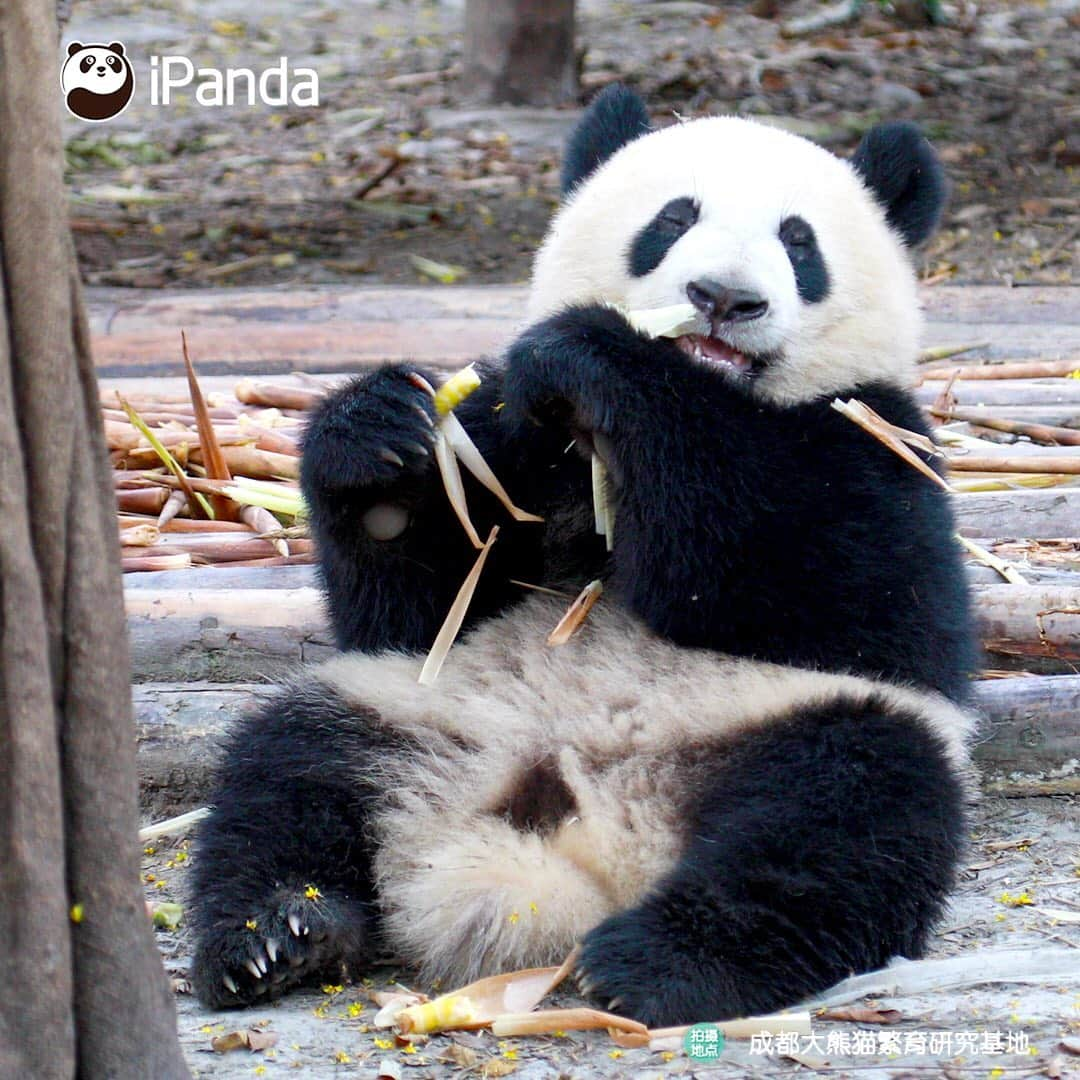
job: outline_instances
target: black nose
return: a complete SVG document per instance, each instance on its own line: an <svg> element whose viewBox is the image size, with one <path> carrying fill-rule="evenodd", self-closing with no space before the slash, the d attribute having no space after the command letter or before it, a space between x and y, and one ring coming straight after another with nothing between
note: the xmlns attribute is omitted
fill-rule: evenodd
<svg viewBox="0 0 1080 1080"><path fill-rule="evenodd" d="M96 73L100 76L104 75L106 72L105 66L98 66L96 69Z"/></svg>
<svg viewBox="0 0 1080 1080"><path fill-rule="evenodd" d="M686 293L691 303L706 316L718 322L740 322L754 320L764 315L768 309L768 301L758 295L747 290L729 288L713 279L703 278L689 283L686 287Z"/></svg>

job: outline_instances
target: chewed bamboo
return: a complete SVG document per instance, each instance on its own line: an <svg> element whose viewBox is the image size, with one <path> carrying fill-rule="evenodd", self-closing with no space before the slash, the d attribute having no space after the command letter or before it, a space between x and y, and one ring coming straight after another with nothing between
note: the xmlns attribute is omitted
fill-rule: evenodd
<svg viewBox="0 0 1080 1080"><path fill-rule="evenodd" d="M488 555L497 537L499 530L498 526L493 526L472 568L463 582L439 631L418 677L418 682L424 685L431 685L438 676L453 643L462 625Z"/></svg>

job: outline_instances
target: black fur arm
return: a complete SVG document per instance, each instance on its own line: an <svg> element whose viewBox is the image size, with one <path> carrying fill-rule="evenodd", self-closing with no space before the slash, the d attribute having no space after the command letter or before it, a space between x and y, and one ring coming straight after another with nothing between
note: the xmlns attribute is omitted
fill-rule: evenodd
<svg viewBox="0 0 1080 1080"><path fill-rule="evenodd" d="M416 368L389 366L352 381L330 395L312 416L304 441L301 481L317 547L338 647L371 652L389 648L411 650L429 648L476 554L448 502L434 457L435 415L431 396L410 378ZM532 578L539 547L539 526L516 525L487 492L465 478L471 516L482 539L496 522L502 527L469 612L473 622L496 612L521 593L507 582L510 577ZM498 372L486 371L480 388L456 411L511 494L520 498L514 459L503 452L497 435L494 408L501 387ZM423 373L430 383L439 381L429 373Z"/></svg>
<svg viewBox="0 0 1080 1080"><path fill-rule="evenodd" d="M657 631L677 642L782 662L876 674L920 683L962 697L970 662L966 595L948 503L936 487L821 400L784 408L754 396L747 382L693 362L669 341L646 339L609 308L570 309L530 329L510 351L505 386L507 410L583 433L603 449L617 492L614 581L624 601ZM901 426L922 428L918 411L903 392L881 384L850 391Z"/></svg>

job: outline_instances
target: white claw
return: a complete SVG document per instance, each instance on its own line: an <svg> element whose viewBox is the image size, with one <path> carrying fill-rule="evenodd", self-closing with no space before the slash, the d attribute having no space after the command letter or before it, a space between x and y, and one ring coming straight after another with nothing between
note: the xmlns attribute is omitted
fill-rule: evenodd
<svg viewBox="0 0 1080 1080"><path fill-rule="evenodd" d="M233 994L238 994L238 987L235 981L227 973L223 978L223 983L228 991Z"/></svg>
<svg viewBox="0 0 1080 1080"><path fill-rule="evenodd" d="M264 956L260 953L253 958L262 975L267 974L268 969L267 962Z"/></svg>
<svg viewBox="0 0 1080 1080"><path fill-rule="evenodd" d="M262 977L262 973L254 961L249 959L245 964L246 969L251 973L256 980L260 979Z"/></svg>
<svg viewBox="0 0 1080 1080"><path fill-rule="evenodd" d="M616 997L607 1003L607 1012L613 1012L622 1004L622 997Z"/></svg>
<svg viewBox="0 0 1080 1080"><path fill-rule="evenodd" d="M295 913L288 916L288 923L290 930L294 936L299 937L301 936L301 929L298 916Z"/></svg>
<svg viewBox="0 0 1080 1080"><path fill-rule="evenodd" d="M270 938L266 940L265 946L271 964L277 963L278 951L279 946L275 939Z"/></svg>

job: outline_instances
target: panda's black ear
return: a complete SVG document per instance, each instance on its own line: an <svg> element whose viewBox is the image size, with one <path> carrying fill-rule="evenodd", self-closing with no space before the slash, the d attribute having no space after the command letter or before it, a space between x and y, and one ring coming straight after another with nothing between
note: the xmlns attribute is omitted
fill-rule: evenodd
<svg viewBox="0 0 1080 1080"><path fill-rule="evenodd" d="M83 48L83 45L77 41L71 42L68 47L68 57L70 57Z"/></svg>
<svg viewBox="0 0 1080 1080"><path fill-rule="evenodd" d="M124 47L122 43L118 42L113 42L108 45L108 49L119 55L124 56Z"/></svg>
<svg viewBox="0 0 1080 1080"><path fill-rule="evenodd" d="M561 191L564 196L623 146L651 130L648 112L642 100L635 92L620 84L613 84L601 91L592 101L569 138L565 152L561 176Z"/></svg>
<svg viewBox="0 0 1080 1080"><path fill-rule="evenodd" d="M874 126L864 137L851 160L853 165L886 212L888 222L910 248L918 244L934 233L946 201L947 184L943 168L933 148L916 125L909 122L890 122Z"/></svg>

